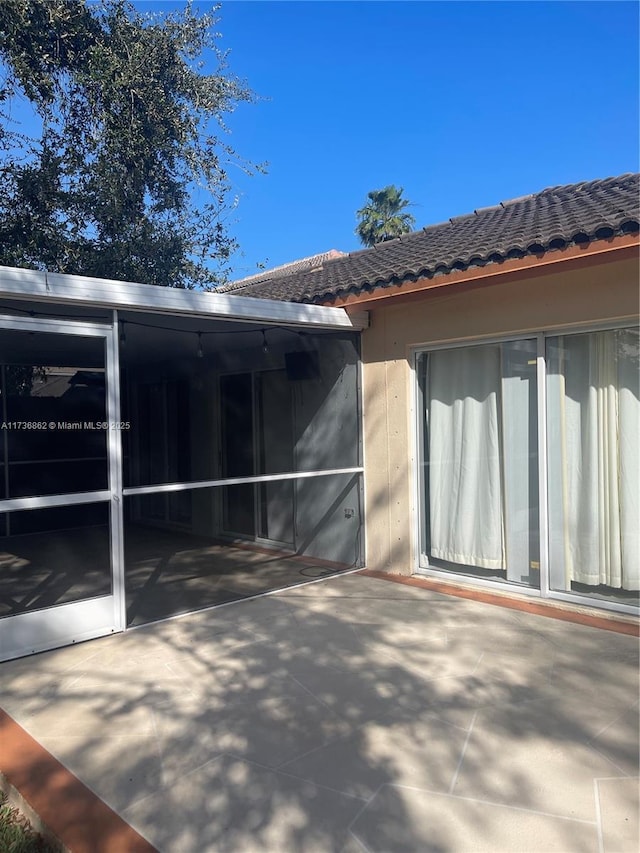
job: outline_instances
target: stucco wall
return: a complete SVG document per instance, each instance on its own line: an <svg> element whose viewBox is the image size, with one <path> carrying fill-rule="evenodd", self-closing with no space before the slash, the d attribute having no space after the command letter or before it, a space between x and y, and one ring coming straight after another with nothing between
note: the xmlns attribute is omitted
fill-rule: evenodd
<svg viewBox="0 0 640 853"><path fill-rule="evenodd" d="M557 327L628 318L638 320L638 261L626 261L595 265L587 269L500 284L486 284L468 292L447 293L445 289L403 302L389 298L379 308L370 304L371 325L362 337L365 476L366 492L366 561L369 569L410 575L416 566L415 513L413 494L413 417L411 411L413 374L411 368L411 347L462 339L468 340L513 333L546 331Z"/></svg>

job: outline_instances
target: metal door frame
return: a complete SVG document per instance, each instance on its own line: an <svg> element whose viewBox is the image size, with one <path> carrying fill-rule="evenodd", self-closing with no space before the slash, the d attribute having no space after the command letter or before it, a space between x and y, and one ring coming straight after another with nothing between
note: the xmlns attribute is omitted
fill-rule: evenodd
<svg viewBox="0 0 640 853"><path fill-rule="evenodd" d="M87 492L26 497L0 500L0 512L108 502L110 518L110 550L112 581L111 594L52 606L29 612L12 615L0 619L0 660L6 660L124 630L126 623L123 547L122 484L122 450L120 430L114 426L120 424L120 399L117 324L117 312L113 311L112 325L76 321L0 316L0 331L26 331L84 337L102 338L105 345L107 444L108 485L106 489Z"/></svg>

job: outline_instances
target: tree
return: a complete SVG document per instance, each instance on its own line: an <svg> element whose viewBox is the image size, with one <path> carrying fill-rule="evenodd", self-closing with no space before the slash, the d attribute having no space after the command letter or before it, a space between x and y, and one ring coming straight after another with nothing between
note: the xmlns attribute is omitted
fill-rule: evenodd
<svg viewBox="0 0 640 853"><path fill-rule="evenodd" d="M389 240L411 231L415 224L415 219L411 214L403 212L411 203L402 198L403 188L397 188L393 184L382 189L369 192L368 197L369 201L356 214L361 220L358 225L355 232L365 246L370 247L378 243Z"/></svg>
<svg viewBox="0 0 640 853"><path fill-rule="evenodd" d="M237 246L225 227L231 189L226 169L232 162L251 173L262 168L240 160L234 150L222 140L224 114L232 111L239 102L254 100L251 91L226 72L226 56L217 49L213 14L198 15L188 3L180 13L142 14L127 0L103 0L98 4L77 0L5 0L0 5L0 59L5 78L0 81L0 264L184 287L210 286L224 279L228 259ZM30 106L36 134L23 134L17 117L22 102ZM204 73L201 56L213 57L218 65L214 74Z"/></svg>

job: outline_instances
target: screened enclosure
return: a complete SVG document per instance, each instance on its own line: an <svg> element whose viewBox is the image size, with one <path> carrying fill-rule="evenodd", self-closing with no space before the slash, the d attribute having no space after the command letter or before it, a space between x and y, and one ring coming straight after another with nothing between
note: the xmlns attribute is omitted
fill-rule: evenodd
<svg viewBox="0 0 640 853"><path fill-rule="evenodd" d="M310 332L284 328L209 328L192 320L167 325L165 321L143 322L126 313L120 320L121 410L127 430L123 431L125 565L129 622L138 622L283 587L361 565L361 496L358 338L354 332Z"/></svg>
<svg viewBox="0 0 640 853"><path fill-rule="evenodd" d="M92 291L92 305L81 304L89 291L72 277L57 277L52 301L23 298L38 293L37 273L4 270L5 295L0 304L0 656L13 657L321 578L362 565L362 447L360 421L359 332L343 311L189 293L157 294L160 289L114 282L113 300L127 305L116 310ZM156 295L178 308L151 311L147 306Z"/></svg>

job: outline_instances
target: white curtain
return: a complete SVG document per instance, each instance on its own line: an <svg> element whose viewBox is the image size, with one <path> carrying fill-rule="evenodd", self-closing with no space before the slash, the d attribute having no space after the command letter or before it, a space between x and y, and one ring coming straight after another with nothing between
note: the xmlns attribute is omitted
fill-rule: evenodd
<svg viewBox="0 0 640 853"><path fill-rule="evenodd" d="M548 405L550 456L549 477L550 494L551 572L557 583L564 574L562 586L569 590L571 582L635 590L640 587L639 512L638 497L640 474L640 405L638 389L638 333L634 330L613 330L551 339L548 346Z"/></svg>
<svg viewBox="0 0 640 853"><path fill-rule="evenodd" d="M431 555L438 559L482 568L503 570L505 565L503 490L501 468L500 413L499 393L501 374L499 346L479 346L432 352L428 356L427 407L429 458L430 544Z"/></svg>

